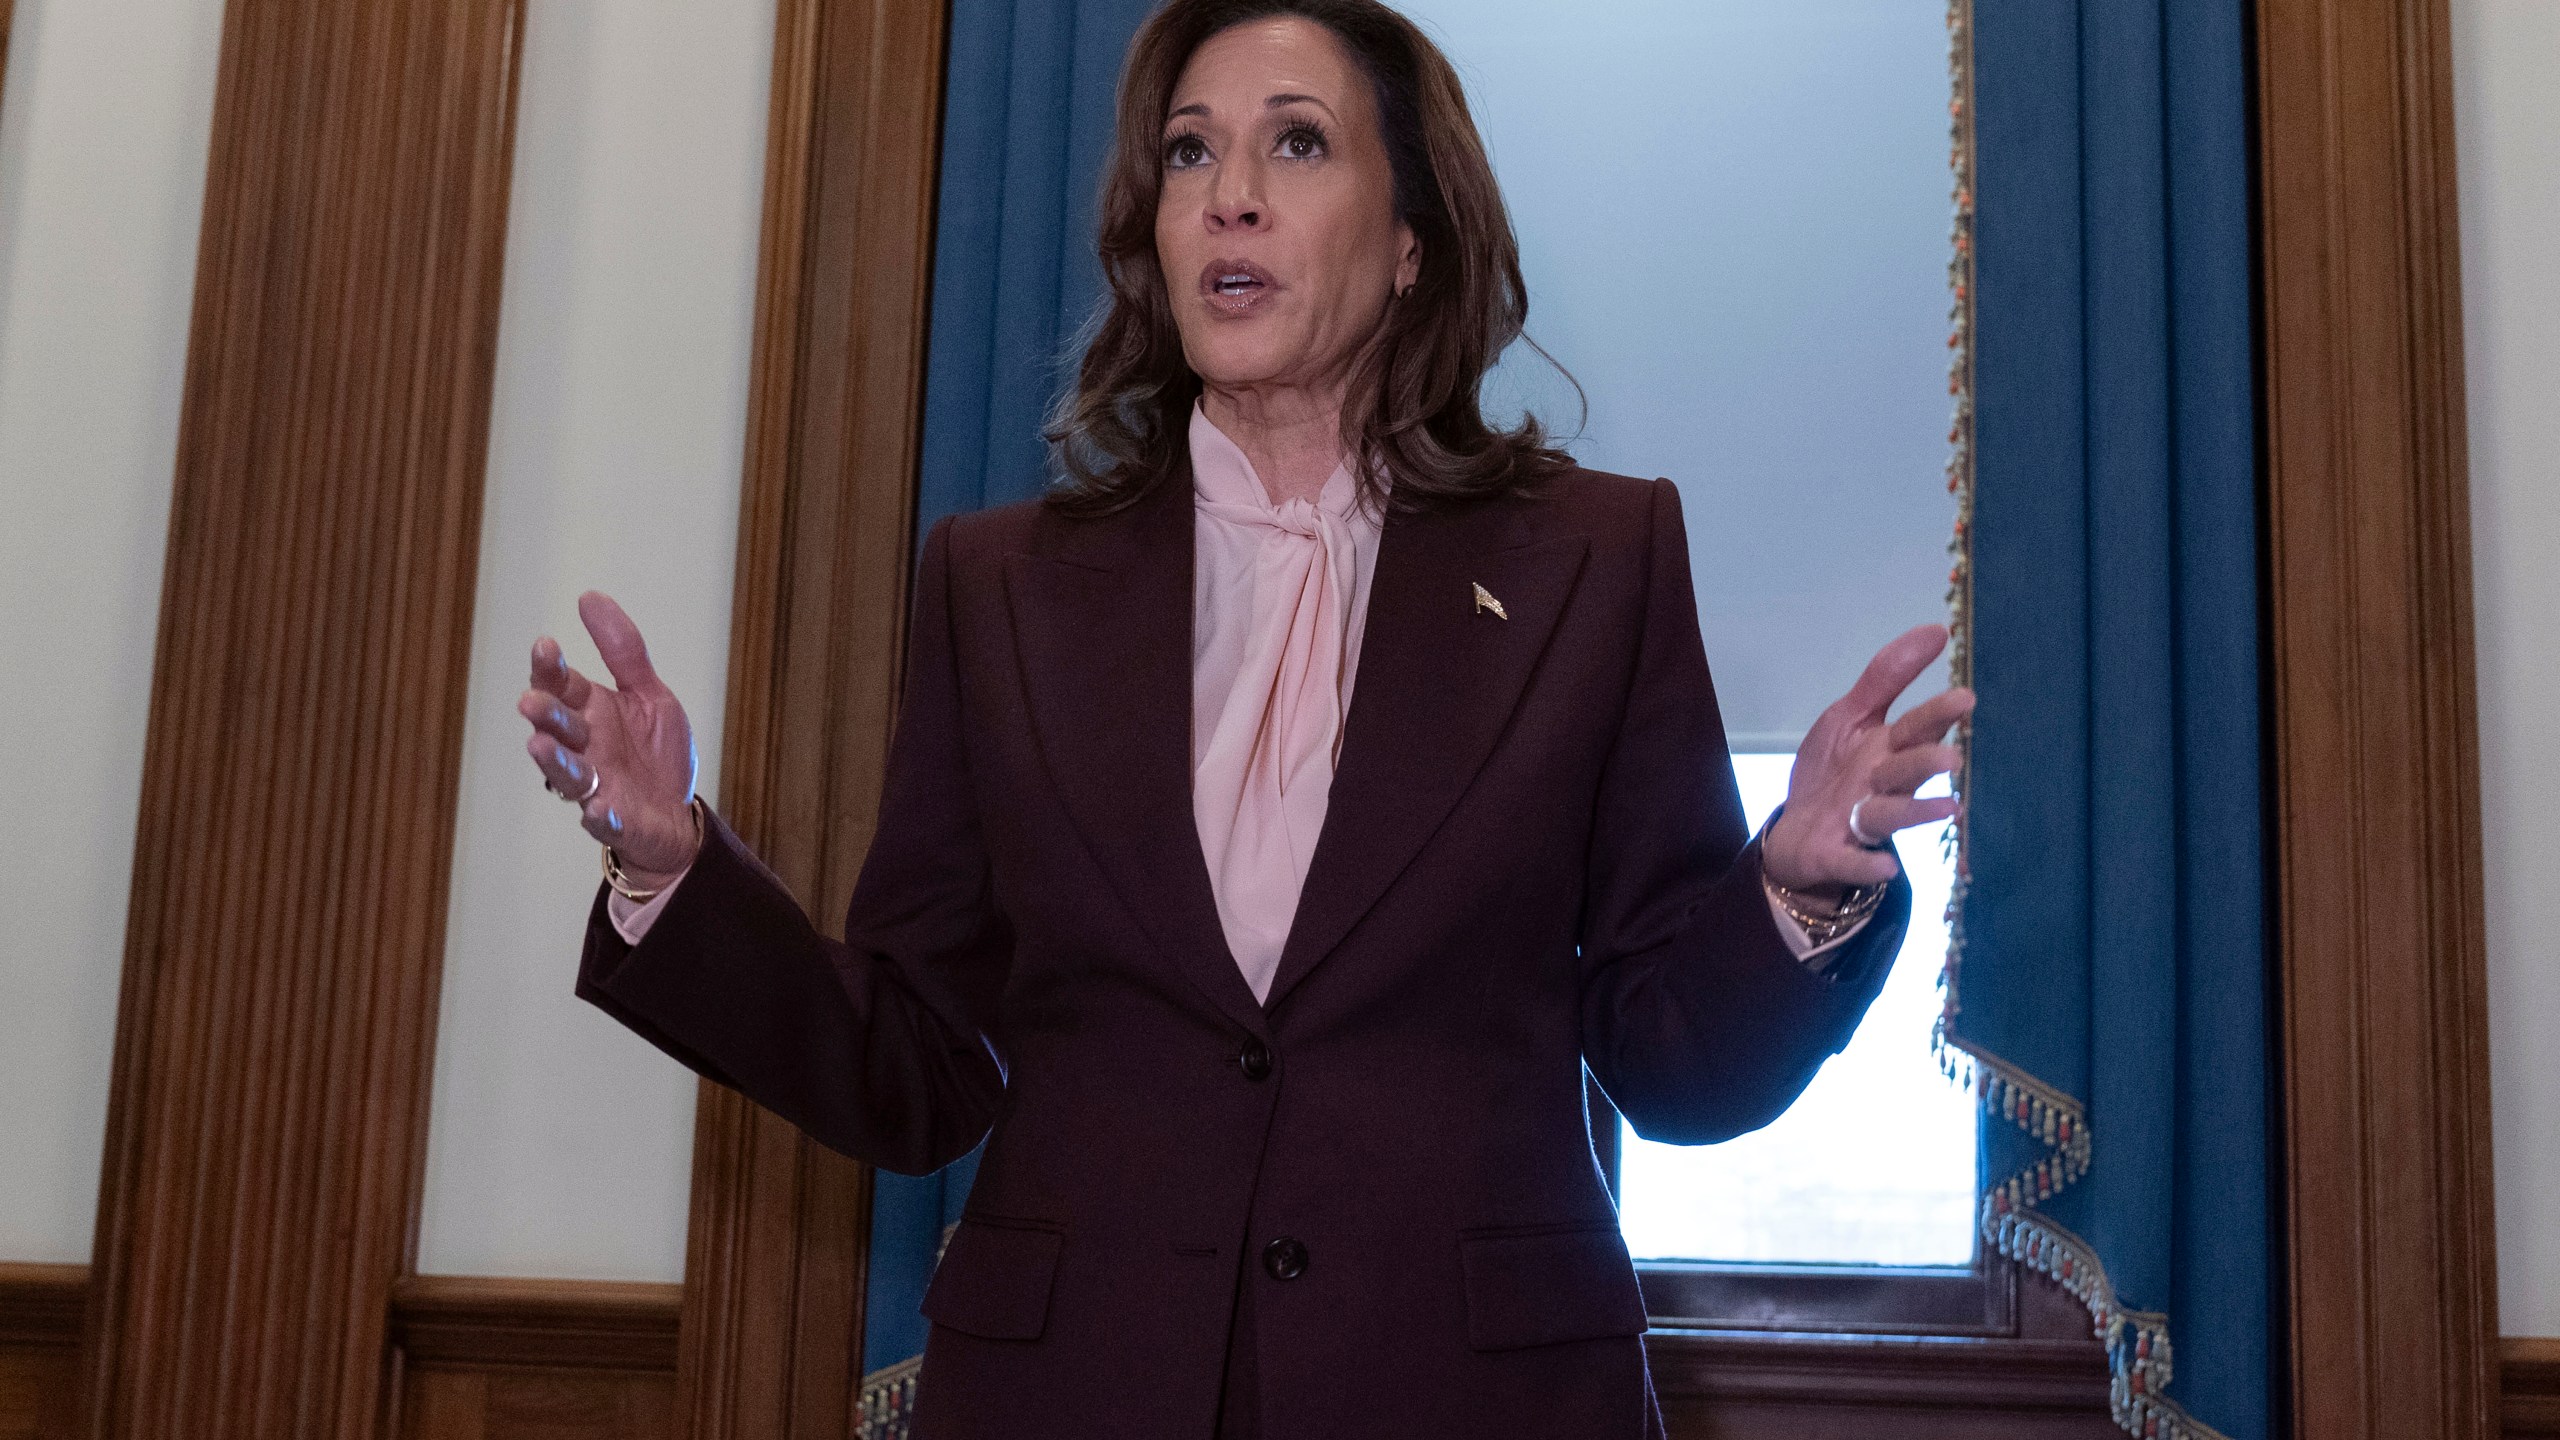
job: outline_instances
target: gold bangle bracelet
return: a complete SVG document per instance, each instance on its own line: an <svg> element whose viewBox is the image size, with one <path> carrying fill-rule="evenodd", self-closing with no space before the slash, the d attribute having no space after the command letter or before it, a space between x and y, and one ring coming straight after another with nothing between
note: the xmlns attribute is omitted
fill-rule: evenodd
<svg viewBox="0 0 2560 1440"><path fill-rule="evenodd" d="M1827 943L1871 915L1879 906L1887 887L1881 884L1854 886L1845 892L1836 908L1826 913L1812 909L1797 892L1767 876L1764 870L1763 885L1786 914L1806 931L1807 935L1817 946Z"/></svg>
<svg viewBox="0 0 2560 1440"><path fill-rule="evenodd" d="M617 894L634 903L644 903L661 894L665 887L643 888L636 885L621 868L613 848L605 845L602 849L602 866L605 881ZM705 824L703 816L703 803L698 795L689 802L688 810L694 824L696 839L696 857L700 853L705 837Z"/></svg>

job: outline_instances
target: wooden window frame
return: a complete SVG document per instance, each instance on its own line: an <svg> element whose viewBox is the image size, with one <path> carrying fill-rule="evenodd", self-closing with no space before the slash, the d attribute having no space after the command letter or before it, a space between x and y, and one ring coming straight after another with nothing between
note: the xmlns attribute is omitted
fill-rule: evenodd
<svg viewBox="0 0 2560 1440"><path fill-rule="evenodd" d="M1972 1260L1964 1267L1639 1260L1637 1267L1653 1326L1662 1330L1960 1338L2015 1337L2021 1335L2017 1266L1982 1247L1976 1235ZM1594 1150L1613 1198L1618 1194L1623 1146L1620 1118L1595 1080L1586 1077L1586 1105ZM2065 1341L2076 1337L2066 1333L2038 1337Z"/></svg>

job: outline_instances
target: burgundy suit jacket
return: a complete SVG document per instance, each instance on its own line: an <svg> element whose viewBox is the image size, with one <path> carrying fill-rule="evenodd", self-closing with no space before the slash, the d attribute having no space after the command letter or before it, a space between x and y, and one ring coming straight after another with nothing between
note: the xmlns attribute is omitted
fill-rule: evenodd
<svg viewBox="0 0 2560 1440"><path fill-rule="evenodd" d="M694 868L636 948L593 911L578 991L697 1072L736 1088L846 1154L898 1172L930 1172L988 1141L974 1187L930 1284L915 1433L922 1440L1468 1437L1634 1440L1660 1432L1641 1339L1647 1315L1586 1125L1585 1063L1640 1135L1681 1144L1722 1141L1775 1118L1851 1034L1882 981L1909 915L1907 884L1820 975L1794 960L1770 916L1739 807L1695 613L1678 497L1672 485L1576 470L1539 495L1391 515L1383 529L1359 670L1325 822L1267 1003L1257 1004L1225 945L1189 802L1193 517L1187 473L1173 473L1115 517L1077 520L1031 502L942 521L923 546L902 703L877 829L838 942L826 937L716 816ZM1501 600L1507 620L1473 605L1476 583Z"/></svg>

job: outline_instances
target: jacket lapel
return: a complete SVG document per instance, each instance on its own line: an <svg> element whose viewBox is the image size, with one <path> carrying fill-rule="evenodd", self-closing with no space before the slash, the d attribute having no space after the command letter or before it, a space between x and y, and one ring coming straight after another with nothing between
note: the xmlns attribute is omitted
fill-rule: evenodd
<svg viewBox="0 0 2560 1440"><path fill-rule="evenodd" d="M1227 948L1193 816L1190 755L1194 541L1191 485L1187 467L1177 467L1129 509L1107 518L1076 522L1055 554L1007 556L1004 575L1030 720L1054 783L1087 846L1139 923L1220 1011L1253 1033L1265 1033L1263 1013Z"/></svg>
<svg viewBox="0 0 2560 1440"><path fill-rule="evenodd" d="M1511 507L1486 505L1391 514L1381 538L1351 705L1326 816L1265 1009L1275 1009L1294 985L1334 950L1412 861L1480 770L1505 728L1575 586L1589 545L1581 535L1538 538L1513 532ZM1508 619L1478 608L1473 593L1478 584L1501 602Z"/></svg>

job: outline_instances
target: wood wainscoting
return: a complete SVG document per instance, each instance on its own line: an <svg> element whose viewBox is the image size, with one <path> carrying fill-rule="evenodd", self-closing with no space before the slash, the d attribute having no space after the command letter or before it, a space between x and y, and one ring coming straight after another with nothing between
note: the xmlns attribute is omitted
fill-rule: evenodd
<svg viewBox="0 0 2560 1440"><path fill-rule="evenodd" d="M392 1295L391 1336L397 1358L397 1440L673 1440L677 1434L676 1379L682 1289L679 1285L462 1277L422 1276L403 1280Z"/></svg>
<svg viewBox="0 0 2560 1440"><path fill-rule="evenodd" d="M675 1402L681 1286L565 1280L426 1276L403 1279L393 1291L388 1326L392 1360L386 1416L397 1418L370 1431L389 1440L672 1440L680 1433ZM0 1263L0 1440L71 1440L79 1433L80 1355L89 1267Z"/></svg>
<svg viewBox="0 0 2560 1440"><path fill-rule="evenodd" d="M1651 1338L1650 1353L1665 1413L1675 1436L1773 1440L2105 1440L2118 1435L2105 1413L2106 1367L2094 1346L2048 1340L1946 1341L1664 1331ZM674 1440L680 1429L675 1401L680 1286L558 1280L412 1277L396 1287L389 1330L396 1354L396 1440ZM0 1440L68 1440L73 1437L86 1266L0 1263ZM2510 1338L2501 1343L2505 1436L2512 1440L2560 1438L2560 1338Z"/></svg>
<svg viewBox="0 0 2560 1440"><path fill-rule="evenodd" d="M2056 1287L2004 1268L2000 1334L1916 1336L1867 1334L1657 1330L1647 1339L1649 1356L1668 1431L1677 1440L2123 1440L2109 1413L2109 1368L2081 1303Z"/></svg>
<svg viewBox="0 0 2560 1440"><path fill-rule="evenodd" d="M0 1440L68 1440L75 1427L78 1396L78 1359L86 1297L87 1267L79 1265L0 1263Z"/></svg>
<svg viewBox="0 0 2560 1440"><path fill-rule="evenodd" d="M2510 1440L2526 1440L2531 1437L2560 1437L2560 1337L2536 1338L2508 1338L2500 1343L2502 1434Z"/></svg>

